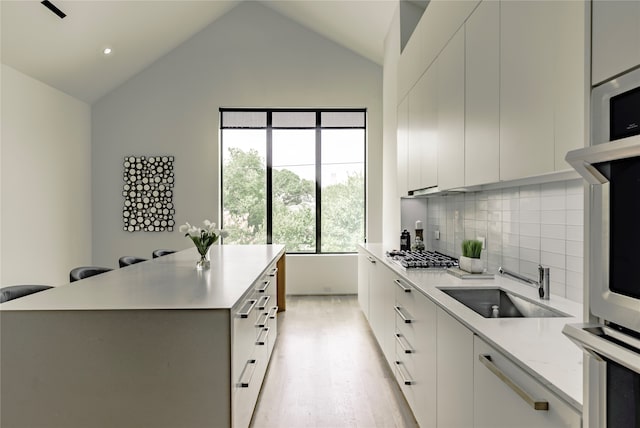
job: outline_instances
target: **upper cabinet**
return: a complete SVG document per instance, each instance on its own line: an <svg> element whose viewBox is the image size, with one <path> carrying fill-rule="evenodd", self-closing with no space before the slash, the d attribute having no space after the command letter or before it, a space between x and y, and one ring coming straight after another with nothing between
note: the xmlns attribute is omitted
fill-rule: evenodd
<svg viewBox="0 0 640 428"><path fill-rule="evenodd" d="M624 0L593 0L592 5L592 85L596 85L630 69L640 65L640 2Z"/></svg>
<svg viewBox="0 0 640 428"><path fill-rule="evenodd" d="M465 140L465 34L464 27L461 27L447 44L437 59L438 82L437 87L437 151L438 163L437 185L442 190L464 186Z"/></svg>
<svg viewBox="0 0 640 428"><path fill-rule="evenodd" d="M465 90L464 167L465 185L469 186L495 182L500 179L499 172L500 147L499 136L500 113L499 102L500 76L499 71L500 25L500 3L496 1L483 1L465 23Z"/></svg>
<svg viewBox="0 0 640 428"><path fill-rule="evenodd" d="M567 151L584 146L587 121L586 102L589 86L587 79L587 3L576 1L494 1L486 0L463 12L451 2L431 2L422 18L433 24L432 31L417 31L414 35L432 35L431 41L441 40L440 50L427 56L421 77L407 90L408 106L401 106L408 118L406 168L398 167L407 173L407 191L437 186L439 191L525 178L572 169L564 160ZM443 25L436 25L439 16L447 24L447 39L435 34ZM454 15L459 22L456 28L451 21ZM417 63L405 59L405 66ZM411 45L412 39L405 50L403 57ZM456 9L455 15L446 7ZM403 94L399 80L399 95Z"/></svg>
<svg viewBox="0 0 640 428"><path fill-rule="evenodd" d="M437 68L432 65L422 76L408 95L409 101L408 113L409 121L408 144L407 181L409 190L416 190L436 186L438 177L437 148L438 109L437 100L438 93L437 86Z"/></svg>
<svg viewBox="0 0 640 428"><path fill-rule="evenodd" d="M409 121L408 98L406 96L398 106L397 113L397 172L398 178L397 183L398 189L397 187L398 194L403 196L406 195L409 189L407 179L408 145Z"/></svg>

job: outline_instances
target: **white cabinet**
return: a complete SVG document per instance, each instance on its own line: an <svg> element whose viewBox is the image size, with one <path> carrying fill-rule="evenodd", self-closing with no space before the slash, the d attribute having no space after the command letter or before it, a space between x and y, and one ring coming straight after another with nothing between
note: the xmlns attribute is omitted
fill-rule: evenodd
<svg viewBox="0 0 640 428"><path fill-rule="evenodd" d="M640 2L624 0L593 0L592 5L592 85L596 85L630 69L640 65Z"/></svg>
<svg viewBox="0 0 640 428"><path fill-rule="evenodd" d="M569 149L584 146L585 105L584 101L585 85L585 2L501 1L500 7L500 180L515 179L570 169L563 159Z"/></svg>
<svg viewBox="0 0 640 428"><path fill-rule="evenodd" d="M438 122L437 87L438 79L437 68L433 64L422 76L408 95L408 108L409 124L408 143L407 181L409 190L414 190L436 186L438 177L437 164L437 142Z"/></svg>
<svg viewBox="0 0 640 428"><path fill-rule="evenodd" d="M499 181L500 137L499 125L500 121L499 99L500 87L499 61L500 33L500 3L496 1L483 1L468 19L465 25L465 78L464 169L465 185L469 186L490 183Z"/></svg>
<svg viewBox="0 0 640 428"><path fill-rule="evenodd" d="M465 34L464 27L460 28L448 43L440 54L437 61L438 78L437 91L437 145L438 167L437 183L440 190L445 190L464 186L465 156L465 114Z"/></svg>
<svg viewBox="0 0 640 428"><path fill-rule="evenodd" d="M501 35L500 90L500 176L502 180L515 179L553 171L554 134L553 83L553 30L548 24L553 22L552 9L547 1L501 1L501 11L500 27Z"/></svg>
<svg viewBox="0 0 640 428"><path fill-rule="evenodd" d="M474 376L473 380L474 404L474 427L479 428L542 428L581 427L581 415L564 401L558 398L542 385L496 350L476 336L474 342ZM545 402L547 406L545 411Z"/></svg>
<svg viewBox="0 0 640 428"><path fill-rule="evenodd" d="M395 354L395 346L393 338L394 326L394 300L393 279L391 270L366 253L363 253L369 262L367 276L369 300L369 314L368 318L371 328L382 351L390 366L393 366Z"/></svg>
<svg viewBox="0 0 640 428"><path fill-rule="evenodd" d="M360 308L367 319L369 319L369 308L370 304L369 293L369 273L370 265L375 263L375 259L362 250L359 250L358 255L358 300Z"/></svg>
<svg viewBox="0 0 640 428"><path fill-rule="evenodd" d="M394 282L395 286L396 318L396 327L394 336L396 357L396 378L411 408L418 423L422 427L435 427L436 421L436 305L426 297L401 278L395 277Z"/></svg>
<svg viewBox="0 0 640 428"><path fill-rule="evenodd" d="M397 113L397 191L400 196L406 196L409 189L407 179L408 146L409 124L409 106L408 97L405 97L398 106Z"/></svg>
<svg viewBox="0 0 640 428"><path fill-rule="evenodd" d="M473 426L473 333L439 307L437 313L437 427L442 428L465 428Z"/></svg>

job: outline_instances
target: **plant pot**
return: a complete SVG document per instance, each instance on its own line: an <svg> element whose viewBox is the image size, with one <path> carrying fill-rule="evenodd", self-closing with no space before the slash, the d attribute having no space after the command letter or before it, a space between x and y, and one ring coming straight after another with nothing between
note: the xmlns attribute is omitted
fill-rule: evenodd
<svg viewBox="0 0 640 428"><path fill-rule="evenodd" d="M484 268L483 261L480 259L472 258L461 256L459 260L459 268L464 271L471 273L484 273Z"/></svg>

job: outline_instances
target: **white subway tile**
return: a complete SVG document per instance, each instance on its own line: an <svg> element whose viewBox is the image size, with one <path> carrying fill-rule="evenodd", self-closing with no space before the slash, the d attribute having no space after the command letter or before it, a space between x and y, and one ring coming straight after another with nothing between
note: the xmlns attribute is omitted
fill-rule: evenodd
<svg viewBox="0 0 640 428"><path fill-rule="evenodd" d="M570 180L566 182L566 193L569 194L575 194L577 193L584 194L584 183L582 179L577 179L573 180Z"/></svg>
<svg viewBox="0 0 640 428"><path fill-rule="evenodd" d="M584 239L584 227L582 226L572 226L568 225L570 226L566 226L566 238L567 240L578 241L583 241Z"/></svg>
<svg viewBox="0 0 640 428"><path fill-rule="evenodd" d="M520 200L520 211L539 211L541 207L541 202L540 197L524 197L526 198L521 197Z"/></svg>
<svg viewBox="0 0 640 428"><path fill-rule="evenodd" d="M568 210L566 211L567 215L567 224L570 225L578 225L582 226L584 223L584 215L583 210Z"/></svg>
<svg viewBox="0 0 640 428"><path fill-rule="evenodd" d="M565 258L565 254L549 253L551 252L541 251L541 264L544 266L550 266L558 268L565 269L566 265Z"/></svg>
<svg viewBox="0 0 640 428"><path fill-rule="evenodd" d="M566 295L567 299L571 300L578 303L584 303L584 290L581 288L572 287L568 285L567 284L566 291Z"/></svg>
<svg viewBox="0 0 640 428"><path fill-rule="evenodd" d="M517 246L509 245L505 245L503 241L503 243L502 252L503 256L512 258L517 259L520 257L520 248Z"/></svg>
<svg viewBox="0 0 640 428"><path fill-rule="evenodd" d="M565 239L566 235L566 225L546 224L542 223L541 226L541 238Z"/></svg>
<svg viewBox="0 0 640 428"><path fill-rule="evenodd" d="M539 261L531 261L525 260L521 258L519 266L519 273L533 280L538 280L539 276L538 269Z"/></svg>
<svg viewBox="0 0 640 428"><path fill-rule="evenodd" d="M519 189L520 194L520 198L525 198L534 196L539 197L540 193L540 186L538 183L537 185L533 185L521 186Z"/></svg>
<svg viewBox="0 0 640 428"><path fill-rule="evenodd" d="M584 243L581 241L571 241L567 240L566 243L566 254L569 256L580 257L581 259L584 255Z"/></svg>
<svg viewBox="0 0 640 428"><path fill-rule="evenodd" d="M566 252L566 241L563 239L541 238L541 242L540 247L542 251L558 254L564 255Z"/></svg>
<svg viewBox="0 0 640 428"><path fill-rule="evenodd" d="M502 209L505 211L519 211L519 199L517 198L511 198L507 199L503 199L502 202Z"/></svg>
<svg viewBox="0 0 640 428"><path fill-rule="evenodd" d="M522 223L533 223L540 224L541 222L541 215L540 211L530 211L522 210L524 211L520 211L520 217L519 222Z"/></svg>
<svg viewBox="0 0 640 428"><path fill-rule="evenodd" d="M519 272L519 260L517 257L513 257L505 254L503 256L502 265L505 269L516 272Z"/></svg>
<svg viewBox="0 0 640 428"><path fill-rule="evenodd" d="M584 261L582 257L568 256L566 256L566 270L574 272L583 273Z"/></svg>
<svg viewBox="0 0 640 428"><path fill-rule="evenodd" d="M519 222L520 215L520 211L510 211L504 210L506 211L502 211L502 215L503 221L508 222Z"/></svg>
<svg viewBox="0 0 640 428"><path fill-rule="evenodd" d="M562 225L566 224L566 210L557 210L553 211L547 210L541 210L541 223L546 224L553 224Z"/></svg>
<svg viewBox="0 0 640 428"><path fill-rule="evenodd" d="M550 293L557 296L562 297L566 297L566 286L564 283L560 282L550 281Z"/></svg>
<svg viewBox="0 0 640 428"><path fill-rule="evenodd" d="M522 248L539 251L541 247L541 241L539 237L520 236L520 247Z"/></svg>
<svg viewBox="0 0 640 428"><path fill-rule="evenodd" d="M513 222L503 221L502 225L503 233L506 233L519 234L520 229L519 224L518 222Z"/></svg>
<svg viewBox="0 0 640 428"><path fill-rule="evenodd" d="M579 210L583 210L584 208L584 198L582 193L578 193L580 194L570 194L566 196L566 209Z"/></svg>
<svg viewBox="0 0 640 428"><path fill-rule="evenodd" d="M521 246L520 249L520 257L521 261L526 261L538 264L541 262L541 257L539 249L529 249Z"/></svg>
<svg viewBox="0 0 640 428"><path fill-rule="evenodd" d="M489 199L487 205L487 210L490 211L495 211L502 210L503 199Z"/></svg>
<svg viewBox="0 0 640 428"><path fill-rule="evenodd" d="M568 286L579 288L583 288L584 286L584 277L582 272L575 272L568 270L566 272L566 282Z"/></svg>
<svg viewBox="0 0 640 428"><path fill-rule="evenodd" d="M543 196L541 199L541 210L562 210L566 209L566 205L567 201L564 195L560 196Z"/></svg>
<svg viewBox="0 0 640 428"><path fill-rule="evenodd" d="M540 235L540 224L538 223L520 223L520 235L523 236L528 236L539 237Z"/></svg>

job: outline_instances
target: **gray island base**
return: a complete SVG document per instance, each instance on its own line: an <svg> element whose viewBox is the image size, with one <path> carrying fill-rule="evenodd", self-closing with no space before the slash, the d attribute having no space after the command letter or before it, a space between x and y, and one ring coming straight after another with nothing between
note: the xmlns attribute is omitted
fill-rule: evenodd
<svg viewBox="0 0 640 428"><path fill-rule="evenodd" d="M211 251L211 270L196 272L197 251L190 249L1 304L0 311L0 424L3 428L23 427L245 427L249 424L277 335L277 263L284 255L284 246L265 245L261 246L214 246Z"/></svg>

